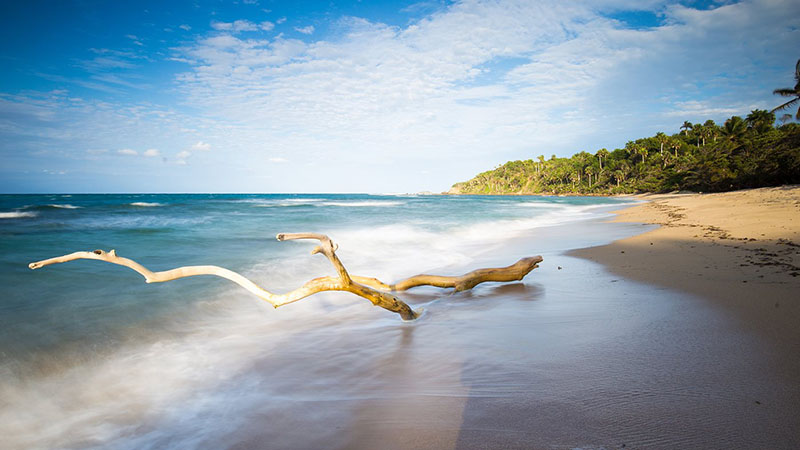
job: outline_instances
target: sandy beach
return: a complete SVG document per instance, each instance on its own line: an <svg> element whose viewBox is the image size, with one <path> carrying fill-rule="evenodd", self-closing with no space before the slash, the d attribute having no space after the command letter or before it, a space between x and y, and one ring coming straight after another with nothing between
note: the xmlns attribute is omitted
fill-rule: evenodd
<svg viewBox="0 0 800 450"><path fill-rule="evenodd" d="M604 246L577 250L570 254L607 265L611 271L627 278L694 294L740 315L744 326L778 341L789 354L797 355L800 348L800 266L800 186L786 186L710 194L671 194L642 196L646 203L616 212L615 221L660 225L657 229Z"/></svg>

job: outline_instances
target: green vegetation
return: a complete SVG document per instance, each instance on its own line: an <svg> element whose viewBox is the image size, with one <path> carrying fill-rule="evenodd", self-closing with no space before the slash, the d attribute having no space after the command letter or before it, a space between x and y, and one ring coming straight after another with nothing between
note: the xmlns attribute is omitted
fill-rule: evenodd
<svg viewBox="0 0 800 450"><path fill-rule="evenodd" d="M669 136L661 132L653 136L628 142L624 148L612 150L600 149L593 154L584 151L567 158L537 156L537 160L511 161L493 170L481 173L469 181L455 184L450 192L466 194L614 194L646 192L667 192L676 190L723 191L746 188L800 183L800 124L790 123L792 116L786 113L780 117L781 127L775 128L775 112L795 106L800 100L800 60L797 61L794 77L797 84L792 88L777 89L772 93L792 99L770 111L754 109L746 118L732 116L720 127L712 119L695 125L685 120L678 133ZM800 109L795 117L800 121Z"/></svg>
<svg viewBox="0 0 800 450"><path fill-rule="evenodd" d="M584 151L567 158L551 157L548 161L541 155L535 160L511 161L493 170L481 173L469 181L455 184L450 192L468 194L613 194L647 192L665 192L677 190L720 191L754 187L800 183L800 124L790 123L774 128L775 114L765 110L754 110L745 119L735 115L720 126L709 120L702 124L684 123L680 132L670 136L660 132L653 136L628 142L625 147L611 151L600 149L593 154Z"/></svg>

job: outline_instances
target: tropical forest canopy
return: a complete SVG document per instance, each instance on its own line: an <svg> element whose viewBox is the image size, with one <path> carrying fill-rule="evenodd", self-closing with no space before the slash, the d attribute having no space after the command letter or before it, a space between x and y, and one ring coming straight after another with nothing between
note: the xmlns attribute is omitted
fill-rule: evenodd
<svg viewBox="0 0 800 450"><path fill-rule="evenodd" d="M776 128L775 112L792 108L800 102L800 59L795 67L795 87L775 89L773 93L790 99L771 111L755 109L744 118L737 116L731 117L720 126L712 120L694 124L686 121L675 134L670 135L660 132L653 136L630 141L624 147L612 151L602 148L593 153L583 151L568 158L558 158L554 155L547 159L542 155L525 161L511 161L493 170L481 173L469 181L457 183L451 188L450 193L475 194L614 194L646 192L667 192L676 190L717 191L800 183L800 124L787 122L792 120L791 114L783 114L780 119L782 125ZM794 118L800 121L800 108Z"/></svg>
<svg viewBox="0 0 800 450"><path fill-rule="evenodd" d="M455 184L450 192L466 194L613 194L645 192L667 192L677 190L708 191L723 191L746 188L800 183L800 124L786 123L776 129L774 113L764 110L753 110L747 117L733 116L720 126L712 120L694 124L685 121L677 133L670 135L660 132L653 136L630 141L622 148L612 150L600 149L592 153L583 151L568 158L558 158L554 155L547 159L543 156L523 161L511 161L493 170L481 173L469 181Z"/></svg>

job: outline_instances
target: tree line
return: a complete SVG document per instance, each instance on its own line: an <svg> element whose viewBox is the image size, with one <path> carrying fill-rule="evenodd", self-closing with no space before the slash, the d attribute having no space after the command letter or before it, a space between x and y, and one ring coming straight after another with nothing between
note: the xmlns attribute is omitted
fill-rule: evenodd
<svg viewBox="0 0 800 450"><path fill-rule="evenodd" d="M778 127L773 126L776 120L773 112L756 109L745 117L733 116L718 126L712 119L701 123L684 122L677 133L670 135L660 132L653 136L630 141L625 146L611 151L602 148L592 153L582 151L569 158L559 158L554 155L547 159L542 155L523 161L510 161L495 169L480 174L468 181L454 185L451 191L467 194L618 194L683 190L714 192L746 188L800 183L800 125L796 123L785 123Z"/></svg>
<svg viewBox="0 0 800 450"><path fill-rule="evenodd" d="M791 99L771 111L756 109L745 117L733 116L720 125L711 120L700 123L684 122L675 134L670 135L660 132L653 136L630 141L623 147L612 151L602 148L593 153L582 151L569 158L559 158L554 155L547 159L542 155L523 161L511 161L492 170L481 173L468 181L455 184L450 192L468 194L618 194L683 190L714 192L757 187L800 183L800 125L792 122L792 114L783 114L780 119L781 126L776 127L776 111L790 108L800 102L800 60L797 61L794 77L797 84L792 88L776 89L773 93ZM800 108L795 118L800 121Z"/></svg>

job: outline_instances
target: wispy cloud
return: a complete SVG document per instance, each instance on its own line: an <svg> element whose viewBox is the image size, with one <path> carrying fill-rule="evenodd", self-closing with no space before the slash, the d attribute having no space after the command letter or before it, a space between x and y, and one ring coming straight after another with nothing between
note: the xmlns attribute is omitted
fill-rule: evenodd
<svg viewBox="0 0 800 450"><path fill-rule="evenodd" d="M135 35L129 34L125 36L131 40L133 44L140 46L141 46L145 45L142 43L140 38Z"/></svg>
<svg viewBox="0 0 800 450"><path fill-rule="evenodd" d="M211 25L213 29L220 31L228 31L232 32L237 33L245 31L257 31L260 26L248 20L237 20L229 23L223 22L212 22Z"/></svg>
<svg viewBox="0 0 800 450"><path fill-rule="evenodd" d="M304 34L309 35L313 34L315 28L312 24L304 27L295 27L294 30L300 33Z"/></svg>
<svg viewBox="0 0 800 450"><path fill-rule="evenodd" d="M211 145L208 143L202 141L198 141L189 148L193 151L207 151L211 149Z"/></svg>
<svg viewBox="0 0 800 450"><path fill-rule="evenodd" d="M187 149L180 151L176 156L176 162L181 165L185 165L188 163L188 159L196 152L206 152L210 150L211 146L208 142L198 141L193 144Z"/></svg>
<svg viewBox="0 0 800 450"><path fill-rule="evenodd" d="M139 153L135 150L126 148L127 149L121 149L116 152L120 155L131 156L137 156L138 154Z"/></svg>
<svg viewBox="0 0 800 450"><path fill-rule="evenodd" d="M745 78L759 72L753 63L755 55L777 61L789 38L765 50L765 43L774 39L774 27L790 29L787 11L799 9L787 1L744 2L707 10L655 6L666 25L646 30L623 29L617 22L597 13L596 6L577 3L515 1L456 3L406 27L393 27L356 18L343 18L338 25L345 31L338 39L303 42L280 37L273 39L241 39L231 34L202 38L184 51L184 56L197 62L193 70L179 77L180 86L191 100L219 118L234 121L242 134L235 145L256 159L261 142L272 142L268 153L291 150L310 157L333 152L343 161L355 161L357 152L380 150L381 155L392 160L438 160L457 157L478 162L467 170L512 157L575 151L586 145L614 147L644 128L671 125L676 111L720 114L744 103L724 92L681 90L680 83L711 79L716 71L734 70ZM718 106L716 110L686 109L695 94ZM599 117L625 117L637 109L650 114L607 126ZM734 55L724 49L735 32L741 53ZM310 34L312 27L295 29ZM698 39L710 45L696 46ZM627 7L614 4L609 10Z"/></svg>
<svg viewBox="0 0 800 450"><path fill-rule="evenodd" d="M189 166L162 165L196 174L227 172L229 178L262 185L263 167L271 167L272 190L365 190L367 172L384 191L443 188L505 160L625 145L623 141L658 131L675 131L684 120L718 119L769 105L772 89L789 83L796 58L798 3L786 0L749 0L701 9L658 1L604 0L600 2L573 2L512 0L419 4L408 12L427 15L404 26L394 26L354 17L336 17L331 36L309 26L295 28L303 39L269 33L286 18L260 23L257 18L211 23L212 31L190 35L165 58L187 64L164 91L179 97L179 106L172 108L143 103L87 101L73 105L67 94L0 96L0 109L18 111L12 120L0 118L0 130L37 140L55 155L61 143L82 139L84 158L86 148L162 148L172 162ZM85 66L94 72L80 82L109 90L130 92L141 81L117 72L132 71L141 59L99 50ZM624 26L613 14L631 9L653 12L661 23L643 30ZM284 154L304 164L285 164Z"/></svg>

